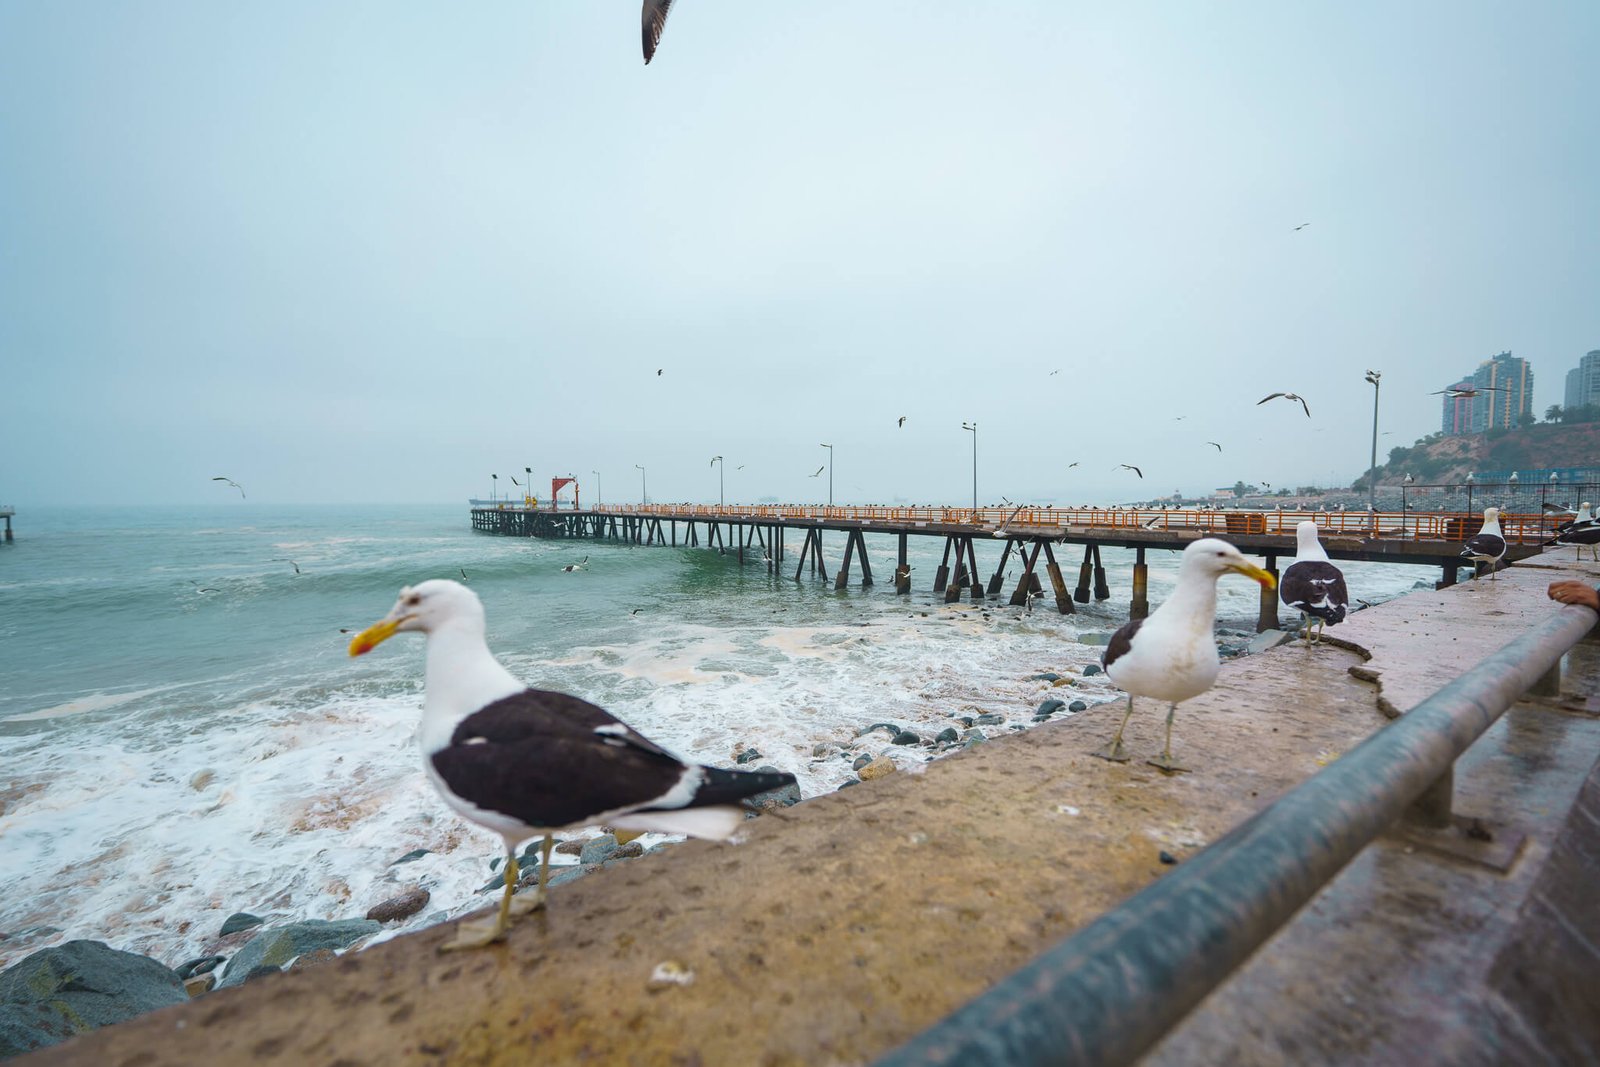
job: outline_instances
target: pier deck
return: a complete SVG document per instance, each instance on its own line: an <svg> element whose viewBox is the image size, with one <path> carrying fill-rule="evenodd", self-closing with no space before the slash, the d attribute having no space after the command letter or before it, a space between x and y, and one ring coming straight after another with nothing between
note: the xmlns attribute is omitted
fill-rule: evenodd
<svg viewBox="0 0 1600 1067"><path fill-rule="evenodd" d="M434 927L315 968L271 976L82 1037L18 1062L31 1064L370 1063L866 1064L885 1054L1076 929L1168 872L1161 851L1182 863L1423 698L1553 611L1543 588L1556 578L1600 579L1563 549L1509 569L1497 580L1413 593L1354 615L1337 633L1355 648L1287 646L1225 665L1216 688L1181 709L1175 739L1194 772L1170 778L1141 763L1111 764L1088 755L1116 728L1116 703L978 746L913 774L898 772L752 822L742 846L687 843L609 866L554 891L549 911L520 923L506 944L472 954L439 955L450 929ZM1520 700L1456 767L1456 810L1523 840L1503 870L1437 851L1398 831L1371 844L1284 929L1146 1058L1147 1063L1587 1062L1600 1050L1600 1023L1586 1000L1598 977L1582 939L1597 934L1586 888L1598 879L1600 645L1585 643L1569 653L1563 696ZM1146 706L1127 729L1134 752L1158 751L1163 716ZM670 959L695 972L693 985L647 992L652 968Z"/></svg>

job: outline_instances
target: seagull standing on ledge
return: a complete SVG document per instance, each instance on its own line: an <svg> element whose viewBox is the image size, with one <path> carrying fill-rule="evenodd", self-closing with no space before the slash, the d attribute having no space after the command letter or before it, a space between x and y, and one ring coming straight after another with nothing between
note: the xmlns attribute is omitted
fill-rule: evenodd
<svg viewBox="0 0 1600 1067"><path fill-rule="evenodd" d="M1313 643L1313 619L1316 623L1316 637L1328 625L1342 622L1347 612L1348 594L1342 572L1332 564L1320 543L1316 523L1308 520L1297 524L1297 560L1284 571L1280 585L1280 597L1283 602L1301 613L1302 635L1308 645Z"/></svg>
<svg viewBox="0 0 1600 1067"><path fill-rule="evenodd" d="M1171 732L1177 704L1207 691L1215 681L1220 665L1214 633L1217 579L1230 572L1244 574L1269 589L1276 583L1271 573L1250 563L1233 545L1213 537L1192 542L1182 553L1177 585L1169 599L1146 618L1132 620L1113 633L1102 662L1110 680L1129 694L1127 710L1112 741L1095 755L1118 762L1129 761L1121 739L1132 710L1134 695L1170 702L1166 722L1166 744L1160 756L1147 762L1170 773L1185 770L1171 755Z"/></svg>
<svg viewBox="0 0 1600 1067"><path fill-rule="evenodd" d="M1484 561L1490 564L1491 581L1495 580L1495 568L1505 554L1507 546L1498 521L1499 509L1491 507L1484 510L1484 523L1479 533L1465 541L1461 554L1472 559L1474 568L1474 581L1479 577L1478 561Z"/></svg>
<svg viewBox="0 0 1600 1067"><path fill-rule="evenodd" d="M478 947L504 938L513 917L544 906L553 832L602 822L622 830L683 834L720 840L729 839L745 819L742 799L796 782L791 774L727 771L686 762L660 748L599 707L572 696L529 688L514 678L495 658L485 643L485 613L478 595L456 581L435 579L402 590L392 612L351 640L350 655L362 655L398 632L415 631L427 634L424 707L419 736L427 776L446 802L462 816L501 835L507 851L504 894L495 919L459 925L457 938L444 949ZM538 888L530 900L513 900L518 881L517 844L542 834L542 862Z"/></svg>

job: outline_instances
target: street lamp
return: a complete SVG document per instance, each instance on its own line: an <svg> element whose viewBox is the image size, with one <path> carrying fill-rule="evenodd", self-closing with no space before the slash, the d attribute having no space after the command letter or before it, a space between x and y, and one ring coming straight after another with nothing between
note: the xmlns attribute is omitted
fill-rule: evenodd
<svg viewBox="0 0 1600 1067"><path fill-rule="evenodd" d="M1468 497L1467 502L1467 513L1470 515L1473 511L1472 500L1475 477L1473 473L1469 472L1465 479Z"/></svg>
<svg viewBox="0 0 1600 1067"><path fill-rule="evenodd" d="M1545 485L1541 487L1541 510L1543 511L1547 498L1546 496L1548 489L1558 486L1559 478L1558 473L1552 470L1550 476Z"/></svg>
<svg viewBox="0 0 1600 1067"><path fill-rule="evenodd" d="M1406 501L1408 488L1414 481L1413 475L1407 471L1402 481L1402 530L1405 529L1406 522L1405 522L1408 509Z"/></svg>
<svg viewBox="0 0 1600 1067"><path fill-rule="evenodd" d="M530 505L533 497L532 490L531 467L525 466L525 473L527 477L525 492L525 505Z"/></svg>
<svg viewBox="0 0 1600 1067"><path fill-rule="evenodd" d="M1369 469L1369 508L1375 510L1377 471L1376 455L1378 431L1378 408L1381 372L1367 370L1365 376L1365 380L1374 386L1374 405L1371 456L1371 465Z"/></svg>
<svg viewBox="0 0 1600 1067"><path fill-rule="evenodd" d="M596 476L596 505L597 507L603 504L601 492L601 474L596 470L590 471Z"/></svg>
<svg viewBox="0 0 1600 1067"><path fill-rule="evenodd" d="M648 504L647 486L646 477L646 470L644 466L635 464L635 467L641 471L641 490L642 504Z"/></svg>
<svg viewBox="0 0 1600 1067"><path fill-rule="evenodd" d="M828 505L831 507L833 503L833 494L832 487L833 483L832 474L833 446L831 444L823 443L819 446L829 450L828 467Z"/></svg>
<svg viewBox="0 0 1600 1067"><path fill-rule="evenodd" d="M718 455L711 458L711 465L719 465L719 507L725 506L725 498L723 488L725 467L722 456Z"/></svg>
<svg viewBox="0 0 1600 1067"><path fill-rule="evenodd" d="M497 493L498 474L491 474L492 484L491 501L494 502L498 500Z"/></svg>
<svg viewBox="0 0 1600 1067"><path fill-rule="evenodd" d="M977 485L977 423L974 421L970 423L963 421L962 428L972 433L973 466L973 508L975 512L978 506Z"/></svg>

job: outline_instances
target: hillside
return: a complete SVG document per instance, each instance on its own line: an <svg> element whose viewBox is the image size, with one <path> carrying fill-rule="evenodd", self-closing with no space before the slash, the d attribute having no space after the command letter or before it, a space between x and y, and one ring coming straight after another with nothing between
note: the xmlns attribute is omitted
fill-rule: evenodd
<svg viewBox="0 0 1600 1067"><path fill-rule="evenodd" d="M1538 424L1516 430L1447 437L1436 433L1410 446L1391 449L1388 462L1379 468L1379 485L1399 485L1408 472L1421 483L1454 483L1463 481L1468 473L1490 470L1508 470L1584 466L1600 463L1600 421L1569 424ZM1365 474L1354 484L1358 489L1367 486Z"/></svg>

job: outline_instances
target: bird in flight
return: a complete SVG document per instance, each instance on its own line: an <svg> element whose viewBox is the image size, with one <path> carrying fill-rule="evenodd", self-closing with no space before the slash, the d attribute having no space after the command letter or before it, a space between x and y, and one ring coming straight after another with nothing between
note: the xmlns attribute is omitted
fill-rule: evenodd
<svg viewBox="0 0 1600 1067"><path fill-rule="evenodd" d="M1207 441L1206 443L1216 448L1219 452L1223 451L1222 447L1219 443L1212 441Z"/></svg>
<svg viewBox="0 0 1600 1067"><path fill-rule="evenodd" d="M1054 376L1060 373L1060 369L1056 369L1051 371L1048 376Z"/></svg>
<svg viewBox="0 0 1600 1067"><path fill-rule="evenodd" d="M1142 472L1139 467L1128 464L1119 464L1119 469L1126 469L1132 471L1142 479Z"/></svg>
<svg viewBox="0 0 1600 1067"><path fill-rule="evenodd" d="M1293 231L1297 232L1305 228L1311 224L1307 222L1299 225L1293 228Z"/></svg>
<svg viewBox="0 0 1600 1067"><path fill-rule="evenodd" d="M191 579L191 583L195 585L197 593L203 594L204 593L217 592L217 589L210 587L202 587L198 581Z"/></svg>
<svg viewBox="0 0 1600 1067"><path fill-rule="evenodd" d="M642 7L642 39L644 63L649 64L659 44L673 0L644 0Z"/></svg>
<svg viewBox="0 0 1600 1067"><path fill-rule="evenodd" d="M298 575L302 573L296 562L290 559L284 558L275 558L273 562L290 562L295 574Z"/></svg>
<svg viewBox="0 0 1600 1067"><path fill-rule="evenodd" d="M897 420L897 427L903 427L903 425L906 420L907 416L900 416Z"/></svg>
<svg viewBox="0 0 1600 1067"><path fill-rule="evenodd" d="M1304 398L1290 392L1275 392L1257 402L1258 406L1272 399L1280 397L1293 401L1301 403L1307 417L1310 417L1309 407Z"/></svg>
<svg viewBox="0 0 1600 1067"><path fill-rule="evenodd" d="M241 486L231 479L223 476L217 476L210 479L214 481L221 481L226 483L232 487L239 490L241 494L241 498L245 498L245 493Z"/></svg>
<svg viewBox="0 0 1600 1067"><path fill-rule="evenodd" d="M658 369L657 371L657 375L660 376L663 374L663 369Z"/></svg>
<svg viewBox="0 0 1600 1067"><path fill-rule="evenodd" d="M1079 466L1079 461L1075 461L1066 465L1066 469L1070 469Z"/></svg>
<svg viewBox="0 0 1600 1067"><path fill-rule="evenodd" d="M1471 398L1479 396L1481 392L1490 391L1506 391L1504 387L1496 387L1482 386L1459 389L1451 388L1432 392L1428 395L1446 395L1448 399Z"/></svg>
<svg viewBox="0 0 1600 1067"><path fill-rule="evenodd" d="M464 569L460 569L460 572L463 582L469 581Z"/></svg>
<svg viewBox="0 0 1600 1067"><path fill-rule="evenodd" d="M823 465L818 468L810 477L818 477L822 473L826 466L827 465Z"/></svg>

